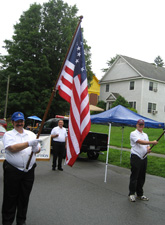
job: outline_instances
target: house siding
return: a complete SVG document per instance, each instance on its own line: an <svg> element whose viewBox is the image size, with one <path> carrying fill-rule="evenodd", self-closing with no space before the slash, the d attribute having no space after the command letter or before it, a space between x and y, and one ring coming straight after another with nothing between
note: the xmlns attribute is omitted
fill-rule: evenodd
<svg viewBox="0 0 165 225"><path fill-rule="evenodd" d="M135 86L134 90L130 90L130 81L123 81L110 83L110 87L109 92L105 92L105 85L101 85L100 94L100 99L106 102L106 100L110 94L111 92L115 92L120 94L123 97L129 102L132 101L136 101L137 106L137 110L140 110L141 94L141 92L142 80L135 80Z"/></svg>
<svg viewBox="0 0 165 225"><path fill-rule="evenodd" d="M119 58L101 80L100 83L100 95L99 99L105 101L109 97L110 93L117 93L123 97L129 102L136 102L136 109L139 114L148 118L162 122L164 122L165 120L165 83L162 79L162 81L156 79L156 76L153 80L153 78L145 77L141 74L133 67L129 64L122 59L124 58ZM157 113L155 115L152 113L148 113L148 105L149 101L151 103L155 103L156 105L156 109ZM155 82L159 85L157 85L157 90L156 92L152 90L151 92L149 89L149 85L150 81ZM130 90L130 81L134 81L134 90ZM106 85L109 84L109 92L106 92Z"/></svg>
<svg viewBox="0 0 165 225"><path fill-rule="evenodd" d="M141 107L141 109L139 113L144 116L161 122L165 121L165 109L164 111L165 105L165 100L163 96L165 95L165 84L163 83L158 83L157 92L151 91L149 89L149 84L150 80L144 80L144 89L145 91L143 95L143 99L141 105L142 103L143 107ZM155 103L156 105L156 110L157 112L154 116L152 113L148 113L148 105L149 101L151 103Z"/></svg>
<svg viewBox="0 0 165 225"><path fill-rule="evenodd" d="M126 78L127 79L138 77L140 77L140 76L137 72L132 69L132 67L127 64L123 59L119 59L111 69L108 73L107 71L107 75L103 78L101 82L107 81L111 81L118 80L122 79L122 80Z"/></svg>

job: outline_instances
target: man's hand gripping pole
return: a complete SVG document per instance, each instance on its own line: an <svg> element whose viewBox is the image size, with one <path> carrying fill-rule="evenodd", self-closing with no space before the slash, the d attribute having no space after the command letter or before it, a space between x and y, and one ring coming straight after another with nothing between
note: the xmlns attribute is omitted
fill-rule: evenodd
<svg viewBox="0 0 165 225"><path fill-rule="evenodd" d="M165 131L164 129L163 132L159 137L157 140L158 142L163 135L164 135ZM142 157L145 158L148 153L148 152ZM155 145L152 145L150 149L151 150Z"/></svg>

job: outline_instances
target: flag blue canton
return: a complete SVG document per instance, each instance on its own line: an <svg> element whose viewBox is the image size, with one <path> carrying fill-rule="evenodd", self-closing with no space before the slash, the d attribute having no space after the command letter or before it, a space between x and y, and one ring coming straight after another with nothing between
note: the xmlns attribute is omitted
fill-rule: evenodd
<svg viewBox="0 0 165 225"><path fill-rule="evenodd" d="M81 83L85 80L87 76L86 71L85 63L84 52L83 41L82 36L81 29L79 29L75 43L74 48L73 47L72 52L70 56L69 61L73 63L75 66L74 73L74 77L80 74L81 74Z"/></svg>

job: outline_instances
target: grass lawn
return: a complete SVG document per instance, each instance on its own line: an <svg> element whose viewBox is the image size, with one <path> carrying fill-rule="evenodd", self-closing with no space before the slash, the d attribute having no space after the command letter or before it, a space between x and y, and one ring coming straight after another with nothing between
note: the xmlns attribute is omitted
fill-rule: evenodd
<svg viewBox="0 0 165 225"><path fill-rule="evenodd" d="M130 152L126 151L122 151L122 156L120 150L112 149L110 147L109 152L108 163L114 165L126 168L130 168ZM158 176L163 177L165 178L165 158L161 158L153 156L148 156L148 160L147 173L149 174ZM104 152L104 154L99 156L98 160L104 162L106 162L106 156L107 152ZM87 157L87 154L85 153L80 153L85 157Z"/></svg>
<svg viewBox="0 0 165 225"><path fill-rule="evenodd" d="M130 132L136 129L133 127L128 127L126 126L122 128L123 127L112 126L111 128L110 145L114 146L121 147L122 141L122 132L123 134L123 147L127 148L131 148L130 145ZM160 135L162 134L163 130L163 129L145 128L144 127L144 132L148 134L149 140L157 140ZM163 136L159 141L158 145L157 145L152 148L152 152L163 154L165 154L165 137ZM109 130L109 126L105 125L101 125L93 124L91 126L91 131L95 132L106 133L108 134Z"/></svg>
<svg viewBox="0 0 165 225"><path fill-rule="evenodd" d="M128 148L130 148L130 140L129 138L131 130L132 131L136 129L132 127L123 127L125 128L113 126L112 125L111 130L110 145L114 146L121 147L122 137L122 131L123 133L123 147ZM122 156L120 150L111 149L110 147L108 163L109 162L111 164L127 168L130 168L130 152L126 151L122 151ZM147 173L153 175L164 177L165 177L165 158L161 158L153 156L148 155L148 162ZM161 135L163 131L162 129L144 128L144 133L145 131L148 135L150 140L155 140ZM158 145L152 148L152 152L158 153L165 154L165 148L164 144L165 142L164 135L159 141ZM95 132L106 133L108 134L109 128L107 125L100 125L92 124L91 127L91 131ZM106 152L104 152L104 154L99 156L98 160L105 162L106 162Z"/></svg>

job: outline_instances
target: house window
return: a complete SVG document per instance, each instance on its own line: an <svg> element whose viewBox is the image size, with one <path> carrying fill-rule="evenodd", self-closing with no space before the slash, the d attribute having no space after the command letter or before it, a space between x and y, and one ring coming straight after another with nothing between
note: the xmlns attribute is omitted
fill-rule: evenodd
<svg viewBox="0 0 165 225"><path fill-rule="evenodd" d="M136 109L136 102L129 102L131 108L132 108Z"/></svg>
<svg viewBox="0 0 165 225"><path fill-rule="evenodd" d="M131 81L130 84L130 90L134 90L134 81Z"/></svg>
<svg viewBox="0 0 165 225"><path fill-rule="evenodd" d="M154 103L148 103L148 113L152 113L155 109L156 112L156 104Z"/></svg>
<svg viewBox="0 0 165 225"><path fill-rule="evenodd" d="M153 82L149 82L149 90L152 91L153 89Z"/></svg>
<svg viewBox="0 0 165 225"><path fill-rule="evenodd" d="M109 92L109 84L106 84L106 92Z"/></svg>
<svg viewBox="0 0 165 225"><path fill-rule="evenodd" d="M154 82L149 82L149 90L152 91L157 92L157 88L158 84Z"/></svg>

